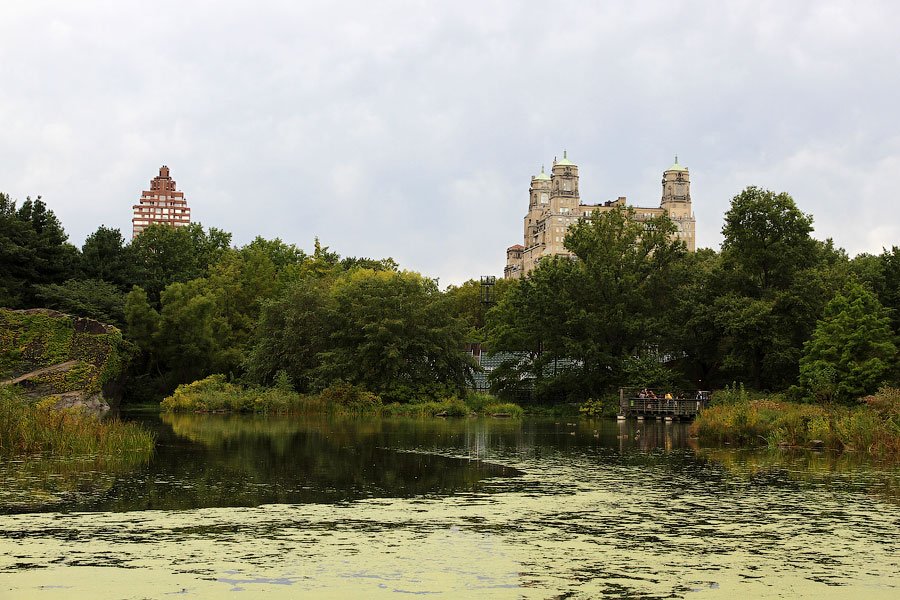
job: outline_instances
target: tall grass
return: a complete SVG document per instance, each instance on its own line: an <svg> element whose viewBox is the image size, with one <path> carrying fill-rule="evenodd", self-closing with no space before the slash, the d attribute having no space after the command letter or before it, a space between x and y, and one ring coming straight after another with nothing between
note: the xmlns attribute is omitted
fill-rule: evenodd
<svg viewBox="0 0 900 600"><path fill-rule="evenodd" d="M22 400L9 388L0 388L0 456L37 453L46 453L64 456L87 455L98 455L111 456L134 452L149 456L154 446L154 438L152 434L137 424L125 423L115 419L101 419L81 409L69 409L57 410L44 405L33 405Z"/></svg>
<svg viewBox="0 0 900 600"><path fill-rule="evenodd" d="M900 457L900 389L884 387L877 393L863 399L858 407L812 405L770 400L752 400L717 405L704 410L693 423L691 431L703 441L722 442L750 445L759 444L791 446L819 445L833 449L863 451L880 455Z"/></svg>

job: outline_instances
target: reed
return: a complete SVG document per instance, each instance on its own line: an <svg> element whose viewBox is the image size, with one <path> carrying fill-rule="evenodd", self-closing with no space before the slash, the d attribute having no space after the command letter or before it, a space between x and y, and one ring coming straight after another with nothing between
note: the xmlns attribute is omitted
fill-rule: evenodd
<svg viewBox="0 0 900 600"><path fill-rule="evenodd" d="M900 392L897 388L883 387L875 394L862 399L859 406L815 405L769 400L750 400L713 406L703 411L692 425L691 432L703 441L744 445L795 446L820 446L838 450L862 451L884 456L900 457Z"/></svg>
<svg viewBox="0 0 900 600"><path fill-rule="evenodd" d="M10 388L0 388L0 455L6 456L23 454L42 453L65 456L88 455L114 456L132 452L150 455L154 446L153 434L136 424L122 422L116 419L102 419L82 409L71 409L57 410L45 405L36 405L25 402Z"/></svg>

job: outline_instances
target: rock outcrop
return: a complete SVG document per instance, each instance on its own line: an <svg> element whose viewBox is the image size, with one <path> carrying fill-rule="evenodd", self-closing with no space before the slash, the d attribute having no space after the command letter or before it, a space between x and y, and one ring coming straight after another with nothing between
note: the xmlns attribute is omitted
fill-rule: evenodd
<svg viewBox="0 0 900 600"><path fill-rule="evenodd" d="M125 341L117 328L91 319L78 317L47 309L14 310L0 309L0 385L16 385L28 399L50 403L59 408L82 406L94 410L109 410L109 399L115 399L114 390L132 354L132 345Z"/></svg>

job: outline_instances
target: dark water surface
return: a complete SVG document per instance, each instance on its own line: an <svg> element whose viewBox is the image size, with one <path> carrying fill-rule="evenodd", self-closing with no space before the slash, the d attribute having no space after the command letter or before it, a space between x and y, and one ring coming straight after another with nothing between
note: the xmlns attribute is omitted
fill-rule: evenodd
<svg viewBox="0 0 900 600"><path fill-rule="evenodd" d="M368 420L133 414L158 433L158 448L150 463L92 457L66 461L34 459L0 462L0 598L162 598L170 594L211 599L243 591L245 597L368 597L424 594L448 597L575 598L772 597L900 598L900 468L855 455L697 448L683 425L648 422L521 420Z"/></svg>

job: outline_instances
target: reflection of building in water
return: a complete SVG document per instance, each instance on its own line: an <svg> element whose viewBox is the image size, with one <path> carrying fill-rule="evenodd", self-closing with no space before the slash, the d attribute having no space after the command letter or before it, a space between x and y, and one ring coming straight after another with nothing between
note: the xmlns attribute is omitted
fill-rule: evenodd
<svg viewBox="0 0 900 600"><path fill-rule="evenodd" d="M504 272L505 278L520 278L528 275L543 257L559 255L572 255L563 244L568 227L596 212L605 212L620 206L628 206L624 197L598 204L582 204L580 199L578 166L569 160L565 152L562 160L554 160L550 175L545 174L543 167L539 174L532 177L529 192L529 207L524 219L524 244L516 244L507 248L507 264ZM632 207L634 220L643 221L666 214L676 225L678 238L684 241L689 251L695 251L695 220L692 210L690 191L690 175L688 169L679 165L676 157L674 164L663 172L662 187L662 196L659 207Z"/></svg>

